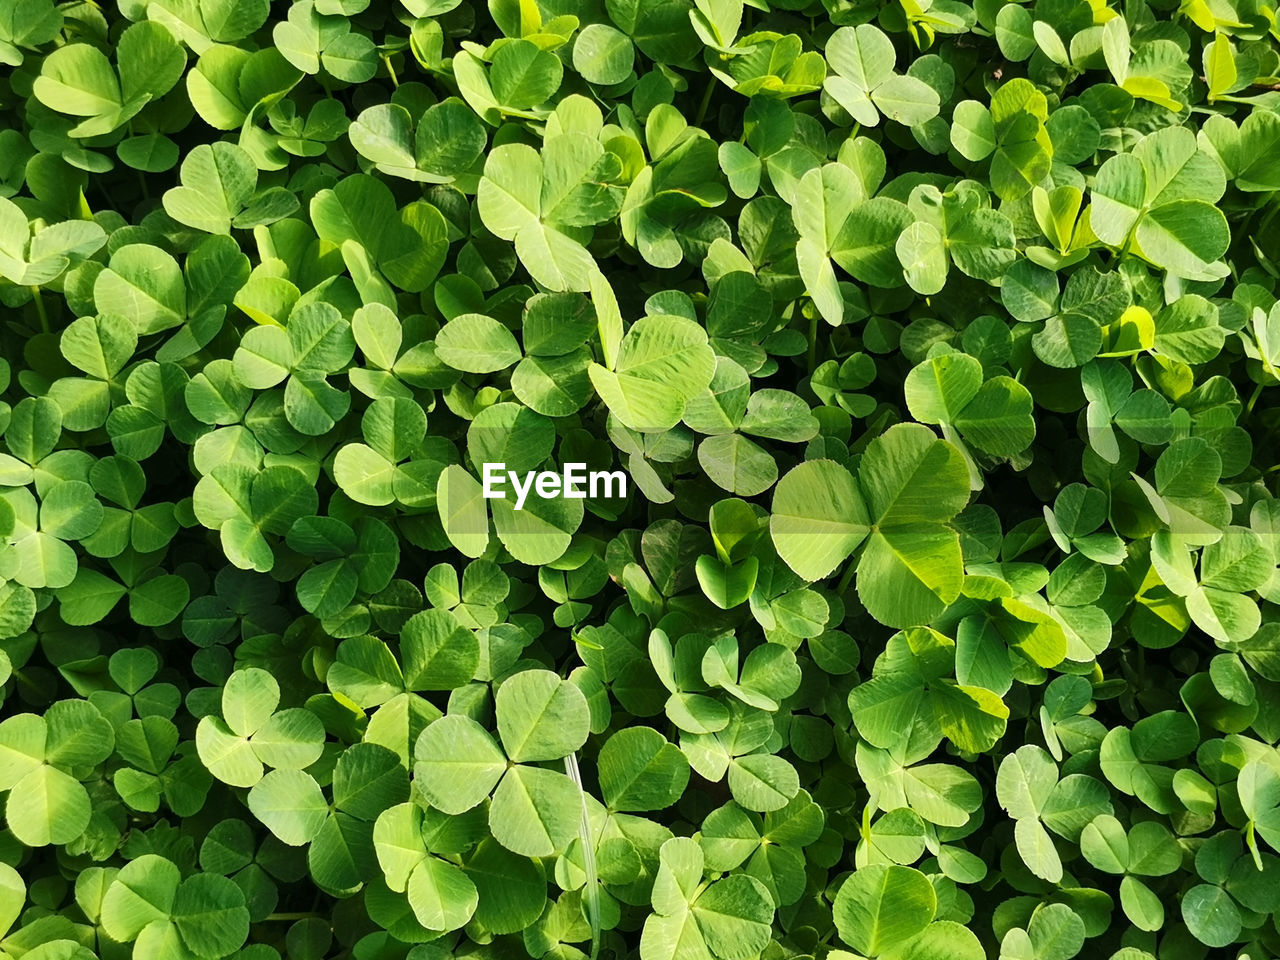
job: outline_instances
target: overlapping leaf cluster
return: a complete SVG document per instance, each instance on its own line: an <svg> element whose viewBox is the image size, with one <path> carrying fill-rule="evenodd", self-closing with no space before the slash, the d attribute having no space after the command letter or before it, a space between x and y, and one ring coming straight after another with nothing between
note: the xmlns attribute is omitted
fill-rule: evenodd
<svg viewBox="0 0 1280 960"><path fill-rule="evenodd" d="M1280 29L1272 0L486 0L5 0L0 6L0 655L0 957L16 960L435 960L473 958L692 960L1190 960L1280 956L1280 443ZM521 473L575 463L629 474L629 490L580 499L487 500L480 495L485 462Z"/></svg>

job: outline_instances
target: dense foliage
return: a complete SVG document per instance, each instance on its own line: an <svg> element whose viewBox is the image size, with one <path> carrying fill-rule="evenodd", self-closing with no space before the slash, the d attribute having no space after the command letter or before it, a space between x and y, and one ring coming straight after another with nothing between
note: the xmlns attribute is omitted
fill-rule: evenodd
<svg viewBox="0 0 1280 960"><path fill-rule="evenodd" d="M1280 33L1272 0L892 0L118 0L0 0L0 690L0 957L30 960L444 960L449 957L567 960L1005 960L1269 958L1280 951L1280 503L1275 496L1280 448ZM525 472L577 463L630 475L626 495L508 501L481 497L483 463Z"/></svg>

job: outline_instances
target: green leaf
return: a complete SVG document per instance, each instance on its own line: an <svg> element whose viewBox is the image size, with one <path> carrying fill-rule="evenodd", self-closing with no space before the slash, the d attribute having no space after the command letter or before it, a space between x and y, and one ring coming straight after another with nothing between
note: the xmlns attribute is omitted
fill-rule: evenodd
<svg viewBox="0 0 1280 960"><path fill-rule="evenodd" d="M522 511L515 511L513 499L494 500L492 511L495 530L501 543L517 560L530 565L550 564L560 559L570 546L573 533L582 522L584 511L582 500L549 498L528 501Z"/></svg>
<svg viewBox="0 0 1280 960"><path fill-rule="evenodd" d="M180 173L182 184L165 192L163 202L166 212L177 221L193 228L211 233L229 234L233 221L253 196L257 181L257 172L249 155L234 144L220 143L197 146L183 161Z"/></svg>
<svg viewBox="0 0 1280 960"><path fill-rule="evenodd" d="M405 687L410 690L444 690L462 686L474 677L480 659L480 648L475 634L461 625L453 614L443 610L427 610L414 615L403 625L401 645Z"/></svg>
<svg viewBox="0 0 1280 960"><path fill-rule="evenodd" d="M982 386L982 365L967 354L953 353L931 359L913 368L904 383L904 390L908 407L915 418L923 423L954 423L968 404L975 398Z"/></svg>
<svg viewBox="0 0 1280 960"><path fill-rule="evenodd" d="M579 748L585 740L589 730L589 712L586 699L577 686L545 670L530 670L519 673L505 681L499 688L495 700L498 731L507 754L514 761L523 762L559 759Z"/></svg>
<svg viewBox="0 0 1280 960"><path fill-rule="evenodd" d="M613 415L634 431L662 431L674 426L683 416L687 402L710 384L715 368L715 359L703 329L691 321L678 316L649 316L636 321L623 338L614 370L593 363L588 371L593 385Z"/></svg>
<svg viewBox="0 0 1280 960"><path fill-rule="evenodd" d="M991 182L993 190L1004 200L1015 200L1027 195L1050 171L1053 155L1053 141L1044 125L1048 117L1046 96L1027 79L1015 78L1002 85L992 97L990 109L997 145L991 164Z"/></svg>
<svg viewBox="0 0 1280 960"><path fill-rule="evenodd" d="M954 423L966 440L983 451L994 456L1012 457L1022 453L1033 443L1036 431L1031 393L1021 384L1009 377L995 377L985 382Z"/></svg>
<svg viewBox="0 0 1280 960"><path fill-rule="evenodd" d="M72 136L89 137L110 133L135 115L150 101L167 93L181 76L185 65L185 55L168 30L158 24L143 21L133 25L120 36L118 43L119 77L106 57L96 47L82 43L68 44L46 59L33 86L34 95L49 108L86 119L69 131Z"/></svg>
<svg viewBox="0 0 1280 960"><path fill-rule="evenodd" d="M933 919L937 910L937 898L932 886L921 872L905 866L876 864L856 871L840 887L832 907L837 930L841 939L859 952L873 956L891 951L922 932Z"/></svg>
<svg viewBox="0 0 1280 960"><path fill-rule="evenodd" d="M1220 887L1203 883L1193 887L1184 894L1181 903L1182 918L1188 929L1199 942L1210 947L1224 947L1237 939L1241 930L1241 918L1238 909L1227 893Z"/></svg>
<svg viewBox="0 0 1280 960"><path fill-rule="evenodd" d="M139 336L155 333L180 325L186 317L186 288L179 266L172 257L157 247L142 242L119 247L113 253L106 269L97 274L93 289L94 300L100 313L118 315L132 320Z"/></svg>
<svg viewBox="0 0 1280 960"><path fill-rule="evenodd" d="M931 521L948 521L964 506L968 498L967 472L956 448L940 439L922 425L901 424L893 427L869 446L858 474L872 520L881 528Z"/></svg>
<svg viewBox="0 0 1280 960"><path fill-rule="evenodd" d="M703 939L714 955L730 960L755 956L766 947L769 941L769 926L774 914L774 907L766 886L754 877L739 875L726 878L710 886L693 902L692 913Z"/></svg>
<svg viewBox="0 0 1280 960"><path fill-rule="evenodd" d="M7 824L15 839L29 847L43 847L51 844L66 845L80 837L89 825L91 816L90 798L84 787L67 773L50 766L38 766L16 783L11 790L5 809Z"/></svg>
<svg viewBox="0 0 1280 960"><path fill-rule="evenodd" d="M118 374L132 356L137 346L137 334L132 323L122 317L111 315L98 317L86 317L75 320L62 332L60 343L62 354L70 363L91 376L104 380L110 380Z"/></svg>
<svg viewBox="0 0 1280 960"><path fill-rule="evenodd" d="M463 716L448 716L440 719L423 729L414 748L414 766L415 780L433 806L450 815L459 814L477 805L492 791L507 768L506 756L491 736L475 721Z"/></svg>
<svg viewBox="0 0 1280 960"><path fill-rule="evenodd" d="M492 90L499 103L510 108L526 109L547 101L560 84L564 68L557 58L527 40L516 40L505 45L494 55L490 76Z"/></svg>
<svg viewBox="0 0 1280 960"><path fill-rule="evenodd" d="M1063 868L1060 857L1050 835L1038 819L1028 818L1016 820L1014 835L1018 853L1028 870L1035 876L1052 883L1058 883L1063 878Z"/></svg>
<svg viewBox="0 0 1280 960"><path fill-rule="evenodd" d="M325 823L329 807L316 781L302 770L272 770L250 789L248 800L250 810L281 842L294 846L300 846L313 840Z"/></svg>
<svg viewBox="0 0 1280 960"><path fill-rule="evenodd" d="M1135 239L1142 256L1176 276L1194 280L1218 279L1223 275L1217 261L1225 254L1230 241L1230 235L1224 214L1210 203L1197 199L1182 199L1163 204L1152 209L1139 221Z"/></svg>
<svg viewBox="0 0 1280 960"><path fill-rule="evenodd" d="M689 780L689 765L682 752L656 731L646 727L634 727L615 732L601 749L598 762L603 800L613 809L627 811L647 811L665 809L679 798Z"/></svg>
<svg viewBox="0 0 1280 960"><path fill-rule="evenodd" d="M456 369L472 373L488 373L504 369L517 361L521 356L519 348L510 332L497 321L481 314L461 314L448 322L441 330L436 339L436 353L441 360Z"/></svg>
<svg viewBox="0 0 1280 960"><path fill-rule="evenodd" d="M858 565L858 585L859 597L872 615L889 626L908 626L932 620L950 600L958 596L962 583L962 560L958 536L940 524L918 523L900 525L871 534Z"/></svg>
<svg viewBox="0 0 1280 960"><path fill-rule="evenodd" d="M173 902L173 920L186 947L199 957L216 958L237 950L243 945L249 933L250 914L246 906L244 893L232 880L214 874L200 873L188 878L179 886Z"/></svg>
<svg viewBox="0 0 1280 960"><path fill-rule="evenodd" d="M520 932L532 925L541 914L547 901L546 881L539 863L508 852L491 839L481 841L463 865L463 871L476 887L479 897L474 919L496 934Z"/></svg>
<svg viewBox="0 0 1280 960"><path fill-rule="evenodd" d="M781 809L796 795L799 788L798 776L791 764L781 757L765 754L753 754L745 757L736 758L730 763L728 780L731 792L738 803L747 809L763 812Z"/></svg>
<svg viewBox="0 0 1280 960"><path fill-rule="evenodd" d="M178 867L170 860L155 854L143 854L123 867L110 883L101 901L101 919L104 930L118 942L133 942L150 923L167 921L173 907L181 877Z"/></svg>
<svg viewBox="0 0 1280 960"><path fill-rule="evenodd" d="M845 468L830 460L815 460L799 465L782 478L775 491L770 520L770 533L780 557L798 574L808 580L825 579L863 540L869 531L869 516L857 484Z"/></svg>
<svg viewBox="0 0 1280 960"><path fill-rule="evenodd" d="M621 83L630 75L634 60L634 49L631 39L613 27L603 24L587 24L578 35L573 45L573 67L585 79L594 84L609 85Z"/></svg>
<svg viewBox="0 0 1280 960"><path fill-rule="evenodd" d="M454 930L463 927L474 914L478 901L478 894L474 883L455 865L434 857L426 857L413 871L409 878L407 892L409 903L418 921L429 930Z"/></svg>
<svg viewBox="0 0 1280 960"><path fill-rule="evenodd" d="M946 283L949 265L944 240L937 228L924 221L917 221L908 225L896 239L895 249L907 282L918 294L928 296L939 293Z"/></svg>
<svg viewBox="0 0 1280 960"><path fill-rule="evenodd" d="M568 777L554 771L528 766L514 766L503 777L494 793L489 812L490 828L496 840L512 852L529 857L549 857L563 851L570 841L576 837L581 818L580 791Z"/></svg>

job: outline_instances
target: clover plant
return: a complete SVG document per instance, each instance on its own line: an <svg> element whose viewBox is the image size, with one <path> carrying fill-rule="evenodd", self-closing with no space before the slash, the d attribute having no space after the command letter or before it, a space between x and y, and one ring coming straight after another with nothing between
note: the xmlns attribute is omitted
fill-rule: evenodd
<svg viewBox="0 0 1280 960"><path fill-rule="evenodd" d="M12 960L1264 960L1280 953L1280 27L1271 0L0 0L0 959Z"/></svg>

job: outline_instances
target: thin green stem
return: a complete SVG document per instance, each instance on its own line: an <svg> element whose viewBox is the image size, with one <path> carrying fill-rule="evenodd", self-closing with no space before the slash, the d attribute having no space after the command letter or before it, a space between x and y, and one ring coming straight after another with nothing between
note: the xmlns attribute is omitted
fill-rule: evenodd
<svg viewBox="0 0 1280 960"><path fill-rule="evenodd" d="M50 332L50 323L46 308L42 298L41 289L37 284L30 287L36 309L40 322L42 331L46 334Z"/></svg>
<svg viewBox="0 0 1280 960"><path fill-rule="evenodd" d="M136 172L144 200L149 202L150 198L149 190L147 185L146 178L142 170L138 169ZM127 127L128 133L131 138L135 135L133 121L130 120Z"/></svg>
<svg viewBox="0 0 1280 960"><path fill-rule="evenodd" d="M1246 417L1251 415L1254 407L1262 392L1264 384L1258 383L1255 388L1246 404L1245 411Z"/></svg>
<svg viewBox="0 0 1280 960"><path fill-rule="evenodd" d="M842 596L849 588L854 576L857 564L855 558L850 558L846 567L836 587L836 596Z"/></svg>
<svg viewBox="0 0 1280 960"><path fill-rule="evenodd" d="M576 753L570 753L564 760L566 773L579 789L581 804L579 835L583 853L584 882L583 901L591 933L591 945L589 960L597 960L600 946L602 930L598 878L595 859L595 852L585 791L577 761Z"/></svg>
<svg viewBox="0 0 1280 960"><path fill-rule="evenodd" d="M1265 209L1265 213L1256 230L1255 235L1262 235L1270 225L1272 220L1280 213L1280 198L1273 197Z"/></svg>
<svg viewBox="0 0 1280 960"><path fill-rule="evenodd" d="M810 319L808 335L807 368L810 375L812 375L816 367L818 331L818 321L817 312L815 308L813 315Z"/></svg>
<svg viewBox="0 0 1280 960"><path fill-rule="evenodd" d="M695 119L694 126L701 126L708 110L716 82L713 76L708 82L705 88Z"/></svg>
<svg viewBox="0 0 1280 960"><path fill-rule="evenodd" d="M396 72L391 61L390 55L386 54L382 54L382 59L387 69L389 76L394 88L398 88L398 80Z"/></svg>

